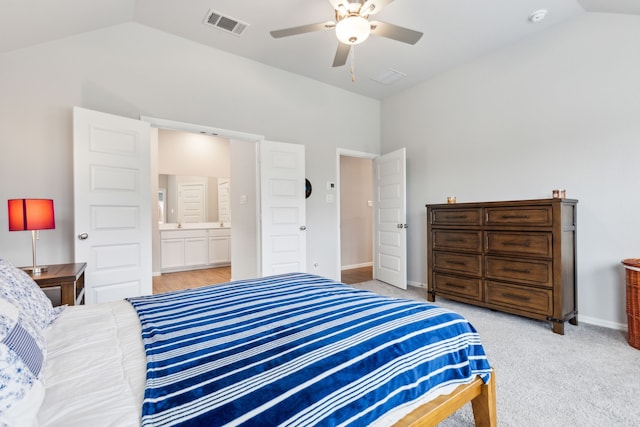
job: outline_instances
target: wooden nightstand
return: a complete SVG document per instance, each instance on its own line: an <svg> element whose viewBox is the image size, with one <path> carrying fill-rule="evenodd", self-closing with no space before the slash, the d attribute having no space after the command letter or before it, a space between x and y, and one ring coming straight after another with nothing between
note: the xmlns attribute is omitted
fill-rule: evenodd
<svg viewBox="0 0 640 427"><path fill-rule="evenodd" d="M47 271L37 275L31 275L34 281L42 288L60 287L61 291L61 305L76 305L82 304L84 299L84 272L86 267L86 263L71 263L65 264L49 265Z"/></svg>

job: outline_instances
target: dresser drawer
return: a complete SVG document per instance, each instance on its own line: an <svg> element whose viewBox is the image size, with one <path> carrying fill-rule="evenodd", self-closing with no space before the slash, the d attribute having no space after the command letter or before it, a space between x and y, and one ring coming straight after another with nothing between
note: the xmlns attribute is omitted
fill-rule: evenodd
<svg viewBox="0 0 640 427"><path fill-rule="evenodd" d="M547 257L552 257L552 234L546 232L534 233L506 232L486 231L486 249L488 253L507 253Z"/></svg>
<svg viewBox="0 0 640 427"><path fill-rule="evenodd" d="M482 256L478 254L466 254L443 252L433 251L433 269L440 271L447 271L457 273L470 274L481 278L482 272Z"/></svg>
<svg viewBox="0 0 640 427"><path fill-rule="evenodd" d="M553 287L553 270L551 261L542 261L515 259L487 256L485 263L485 277L492 279L510 281L514 281L548 287Z"/></svg>
<svg viewBox="0 0 640 427"><path fill-rule="evenodd" d="M502 225L537 226L552 226L552 206L532 206L530 207L519 207L491 208L489 207L485 209L486 215L486 225Z"/></svg>
<svg viewBox="0 0 640 427"><path fill-rule="evenodd" d="M482 214L481 209L440 209L434 208L431 212L431 224L436 225L482 225Z"/></svg>
<svg viewBox="0 0 640 427"><path fill-rule="evenodd" d="M486 293L485 297L488 304L526 311L533 313L547 315L552 314L552 291L543 289L531 288L524 286L506 284L490 281L486 281Z"/></svg>
<svg viewBox="0 0 640 427"><path fill-rule="evenodd" d="M434 273L433 277L434 285L434 289L437 293L450 294L473 300L482 301L482 283L480 279L466 278L443 274L438 273Z"/></svg>
<svg viewBox="0 0 640 427"><path fill-rule="evenodd" d="M432 233L432 241L433 249L442 249L482 252L482 231L460 231L434 230Z"/></svg>

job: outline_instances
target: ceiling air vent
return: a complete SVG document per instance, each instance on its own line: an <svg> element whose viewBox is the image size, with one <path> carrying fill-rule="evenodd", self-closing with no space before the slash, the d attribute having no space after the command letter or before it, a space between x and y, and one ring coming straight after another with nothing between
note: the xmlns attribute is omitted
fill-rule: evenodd
<svg viewBox="0 0 640 427"><path fill-rule="evenodd" d="M382 72L375 76L371 77L371 79L381 84L390 85L406 77L406 74L394 69L389 69Z"/></svg>
<svg viewBox="0 0 640 427"><path fill-rule="evenodd" d="M228 33L238 36L240 36L243 32L248 26L248 24L227 16L221 14L212 10L210 10L205 18L204 23L211 26Z"/></svg>

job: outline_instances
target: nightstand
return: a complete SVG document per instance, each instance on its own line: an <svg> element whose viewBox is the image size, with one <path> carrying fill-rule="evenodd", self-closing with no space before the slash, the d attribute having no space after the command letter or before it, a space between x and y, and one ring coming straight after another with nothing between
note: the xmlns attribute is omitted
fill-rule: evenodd
<svg viewBox="0 0 640 427"><path fill-rule="evenodd" d="M86 267L86 263L70 263L66 264L49 265L47 271L37 275L30 275L35 282L43 289L55 287L60 287L61 291L61 305L76 305L82 304L84 299L84 272Z"/></svg>

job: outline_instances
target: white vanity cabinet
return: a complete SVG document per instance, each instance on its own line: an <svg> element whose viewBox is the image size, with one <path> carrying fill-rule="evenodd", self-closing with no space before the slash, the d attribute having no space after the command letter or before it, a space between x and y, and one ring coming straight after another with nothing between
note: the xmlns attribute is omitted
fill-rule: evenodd
<svg viewBox="0 0 640 427"><path fill-rule="evenodd" d="M160 231L161 243L161 272L170 272L212 267L227 266L231 264L230 249L230 242L231 232L230 228L203 228L201 229L176 229Z"/></svg>
<svg viewBox="0 0 640 427"><path fill-rule="evenodd" d="M173 271L186 270L194 268L207 266L208 262L208 234L206 229L196 229L192 230L173 230L161 231L161 253L162 271Z"/></svg>
<svg viewBox="0 0 640 427"><path fill-rule="evenodd" d="M228 228L218 228L216 229L209 229L209 243L208 250L209 248L208 258L209 264L215 266L226 266L231 264L230 238L231 230Z"/></svg>
<svg viewBox="0 0 640 427"><path fill-rule="evenodd" d="M174 269L180 269L184 268L184 239L174 238L161 238L161 265L162 271L170 271Z"/></svg>

